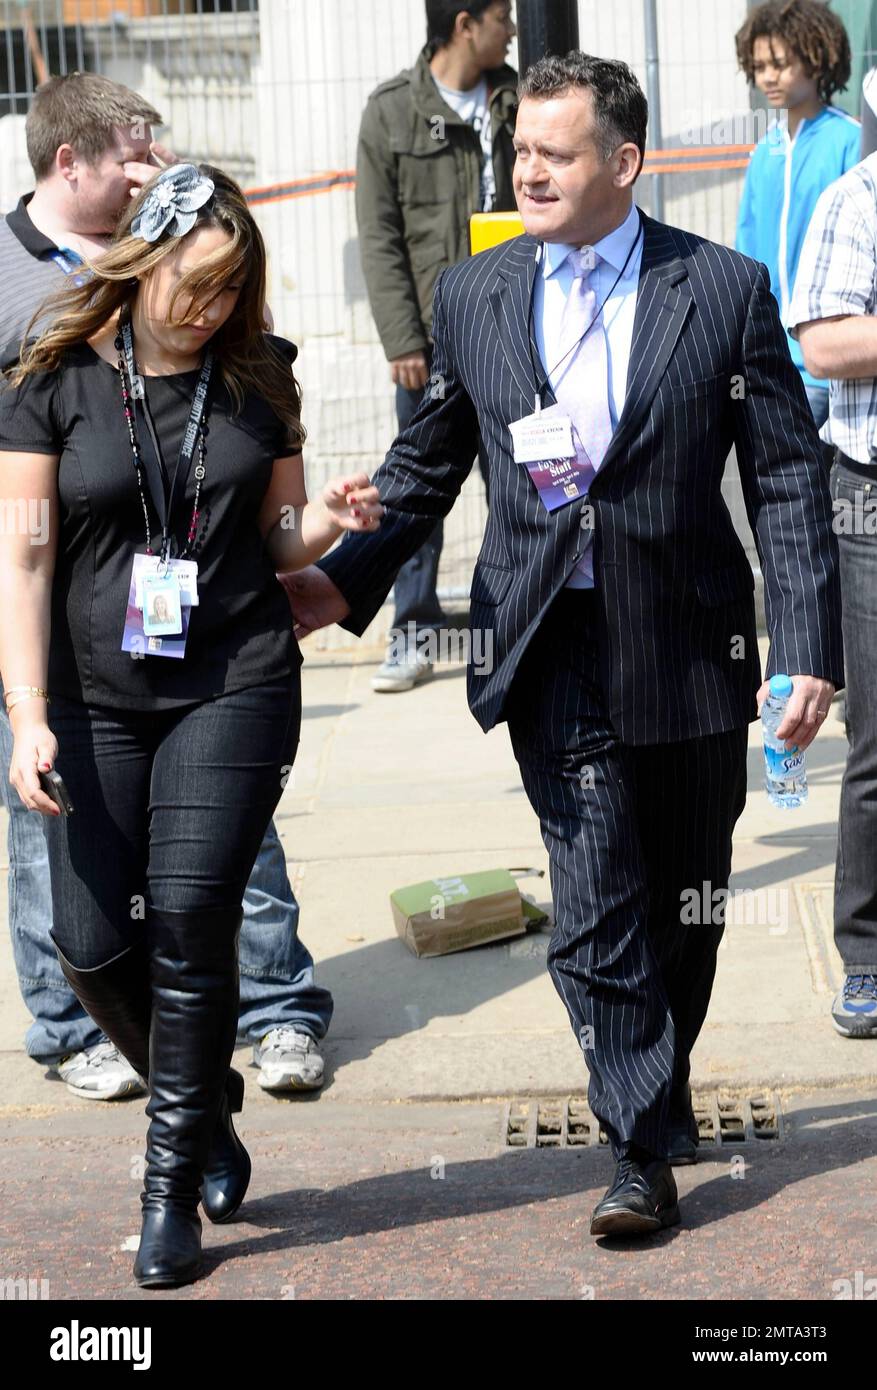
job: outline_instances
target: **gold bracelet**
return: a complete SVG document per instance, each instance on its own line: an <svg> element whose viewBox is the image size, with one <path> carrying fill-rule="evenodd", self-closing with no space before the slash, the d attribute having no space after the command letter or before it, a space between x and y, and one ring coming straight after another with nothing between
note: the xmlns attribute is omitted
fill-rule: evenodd
<svg viewBox="0 0 877 1390"><path fill-rule="evenodd" d="M7 687L5 691L6 696L22 691L30 693L37 693L44 694L46 693L42 688L31 685L22 684L17 686Z"/></svg>
<svg viewBox="0 0 877 1390"><path fill-rule="evenodd" d="M22 686L18 687L12 687L10 692L4 692L6 701L6 707L7 713L19 703L25 700L38 697L45 699L49 704L49 697L47 691L38 687L31 687ZM10 693L16 693L16 697L10 701L9 696Z"/></svg>

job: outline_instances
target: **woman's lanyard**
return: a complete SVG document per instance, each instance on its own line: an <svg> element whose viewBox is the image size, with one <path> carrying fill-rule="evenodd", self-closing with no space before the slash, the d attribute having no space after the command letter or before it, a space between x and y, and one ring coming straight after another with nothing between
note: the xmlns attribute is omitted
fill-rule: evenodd
<svg viewBox="0 0 877 1390"><path fill-rule="evenodd" d="M603 310L626 272L635 251L645 236L642 223L638 235L633 242L623 265L607 294L581 336L569 347L552 369L540 383L539 374L533 354L535 277L531 289L528 319L528 343L536 390L535 413L540 415L542 407L542 394L546 386L550 384L550 379L570 356L576 354L591 330L602 314ZM543 241L542 248L545 255L545 245Z"/></svg>
<svg viewBox="0 0 877 1390"><path fill-rule="evenodd" d="M201 455L195 471L196 493L192 520L186 544L180 555L186 555L193 541L198 518L201 486L205 474L203 438L208 429L204 421L204 410L214 362L212 351L207 348L169 491L163 456L146 395L144 378L136 373L130 320L126 320L121 329L132 406L136 413L136 402L141 403L154 458L145 457L147 481L161 526L161 561L167 561L172 548L171 522L179 484L185 487L197 443L201 443ZM139 481L138 455L141 451L132 427L133 418L128 420ZM149 528L147 515L147 552L151 553Z"/></svg>

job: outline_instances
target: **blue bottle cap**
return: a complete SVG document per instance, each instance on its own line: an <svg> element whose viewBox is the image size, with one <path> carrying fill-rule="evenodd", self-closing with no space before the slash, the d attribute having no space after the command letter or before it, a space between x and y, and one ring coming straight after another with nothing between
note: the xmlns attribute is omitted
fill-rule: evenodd
<svg viewBox="0 0 877 1390"><path fill-rule="evenodd" d="M788 675L782 674L778 674L771 678L769 687L770 695L776 698L785 698L791 695L793 691L793 684L791 679Z"/></svg>

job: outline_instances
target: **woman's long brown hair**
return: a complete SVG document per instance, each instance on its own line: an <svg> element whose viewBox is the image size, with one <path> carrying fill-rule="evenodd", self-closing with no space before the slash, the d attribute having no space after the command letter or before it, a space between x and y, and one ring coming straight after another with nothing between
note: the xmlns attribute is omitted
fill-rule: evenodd
<svg viewBox="0 0 877 1390"><path fill-rule="evenodd" d="M247 390L262 397L290 430L290 437L302 444L306 434L300 420L301 390L288 361L272 347L265 335L263 318L266 288L266 258L264 241L237 183L222 171L204 163L197 169L214 182L215 192L198 214L193 231L205 226L219 226L232 239L179 279L168 306L172 317L178 296L191 295L191 304L185 316L174 323L193 323L218 293L238 275L244 279L233 313L209 341L236 411L241 410ZM130 226L154 180L148 183L122 216L108 250L95 262L86 262L90 274L85 284L63 289L38 308L28 325L27 337L38 319L50 314L52 321L34 342L24 348L19 362L7 378L15 388L31 373L56 369L66 349L88 340L135 301L142 280L185 239L164 233L154 244L130 234Z"/></svg>

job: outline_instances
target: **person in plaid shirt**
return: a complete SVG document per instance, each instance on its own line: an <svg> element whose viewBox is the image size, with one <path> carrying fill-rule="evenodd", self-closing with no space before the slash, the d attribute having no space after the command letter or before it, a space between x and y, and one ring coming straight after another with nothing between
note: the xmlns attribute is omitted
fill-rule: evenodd
<svg viewBox="0 0 877 1390"><path fill-rule="evenodd" d="M821 433L837 448L831 478L835 531L839 541L846 676L846 713L849 753L842 786L835 891L835 940L844 964L845 980L832 1005L835 1028L846 1037L877 1037L877 870L873 853L877 837L877 709L871 689L877 667L877 156L874 152L832 184L821 195L808 228L786 325L800 343L807 369L816 376L830 378L829 420Z"/></svg>

